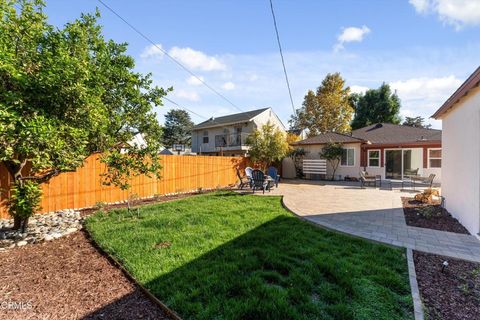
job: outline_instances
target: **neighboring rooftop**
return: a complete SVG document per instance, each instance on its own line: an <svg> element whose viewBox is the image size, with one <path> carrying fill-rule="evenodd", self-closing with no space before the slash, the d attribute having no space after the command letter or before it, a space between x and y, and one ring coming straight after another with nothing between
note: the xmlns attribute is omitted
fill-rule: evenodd
<svg viewBox="0 0 480 320"><path fill-rule="evenodd" d="M354 137L348 134L344 134L332 132L329 132L315 136L307 138L307 139L296 142L295 145L299 145L320 144L324 144L332 142L337 143L360 143L365 142L364 140Z"/></svg>
<svg viewBox="0 0 480 320"><path fill-rule="evenodd" d="M209 119L194 126L193 130L218 126L233 124L249 121L256 116L269 109L270 108L263 108L261 109L253 110L245 112L234 114L219 117L215 118L213 117Z"/></svg>
<svg viewBox="0 0 480 320"><path fill-rule="evenodd" d="M457 102L463 97L468 94L469 91L480 84L480 66L470 76L452 95L432 116L432 118L439 119L449 110L454 107Z"/></svg>
<svg viewBox="0 0 480 320"><path fill-rule="evenodd" d="M398 125L389 123L381 123L379 124L375 124L351 131L353 136L369 141L374 144L389 144L404 143L427 142L427 141L434 142L441 142L441 130L421 128L402 125Z"/></svg>
<svg viewBox="0 0 480 320"><path fill-rule="evenodd" d="M325 144L330 142L339 143L356 143L369 142L373 144L391 144L410 143L433 142L441 142L441 130L421 128L387 123L380 123L368 126L352 131L351 134L345 134L330 132L311 137L295 143L297 145L320 144Z"/></svg>

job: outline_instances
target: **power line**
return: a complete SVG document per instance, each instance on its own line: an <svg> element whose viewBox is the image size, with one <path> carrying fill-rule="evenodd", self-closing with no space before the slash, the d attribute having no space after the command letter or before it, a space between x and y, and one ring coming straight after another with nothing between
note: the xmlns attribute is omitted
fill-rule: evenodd
<svg viewBox="0 0 480 320"><path fill-rule="evenodd" d="M130 23L114 10L103 1L102 0L98 0L102 5L115 15L127 25L134 31L150 43L179 66L185 71L194 77L209 89L220 97L239 111L243 112L243 110L237 106L231 101L211 86L206 83L203 79L191 71L185 66L180 62L172 56L169 53L159 46L147 36L134 26Z"/></svg>
<svg viewBox="0 0 480 320"><path fill-rule="evenodd" d="M208 118L197 113L185 107L180 105L174 101L166 97L162 97L162 99L166 99L164 100L168 101L174 105L191 113L201 118L208 120Z"/></svg>
<svg viewBox="0 0 480 320"><path fill-rule="evenodd" d="M273 19L273 22L276 34L277 41L281 58L284 73L287 87L289 94L290 99L293 112L294 116L296 113L296 111L293 100L289 81L285 64L282 48L279 35L276 19L272 0L270 0L270 6Z"/></svg>

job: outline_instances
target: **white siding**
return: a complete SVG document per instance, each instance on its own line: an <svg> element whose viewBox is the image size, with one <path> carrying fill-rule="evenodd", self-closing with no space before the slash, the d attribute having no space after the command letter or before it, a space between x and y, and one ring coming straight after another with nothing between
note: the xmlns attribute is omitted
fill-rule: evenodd
<svg viewBox="0 0 480 320"><path fill-rule="evenodd" d="M340 175L342 179L346 176L353 177L358 177L361 169L360 164L360 143L346 143L342 145L345 148L353 148L355 151L355 162L354 166L350 167L343 166L339 165L335 173L336 179ZM306 145L301 147L307 152L306 158L313 159L320 158L320 153L325 145ZM333 169L329 162L327 162L327 178L331 178L332 173Z"/></svg>
<svg viewBox="0 0 480 320"><path fill-rule="evenodd" d="M468 95L460 100L457 105L442 118L442 147L443 151L442 158L442 193L446 198L446 206L450 213L459 219L464 226L473 234L479 233L480 229L480 121L480 87L470 91Z"/></svg>

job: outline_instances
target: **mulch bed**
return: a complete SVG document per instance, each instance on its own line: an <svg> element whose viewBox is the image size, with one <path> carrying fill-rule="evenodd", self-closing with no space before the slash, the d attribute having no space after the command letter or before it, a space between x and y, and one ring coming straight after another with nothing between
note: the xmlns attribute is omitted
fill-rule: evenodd
<svg viewBox="0 0 480 320"><path fill-rule="evenodd" d="M137 286L130 282L120 270L115 267L93 247L83 232L77 232L53 241L17 248L0 253L0 314L2 319L161 319L167 319L162 310L144 295ZM5 307L12 302L19 304L23 303L24 309L17 310Z"/></svg>
<svg viewBox="0 0 480 320"><path fill-rule="evenodd" d="M433 204L425 204L412 198L402 197L404 213L407 225L417 227L426 228L457 233L464 234L470 234L466 228L455 218L450 215L447 210L442 210L439 203ZM429 206L434 214L429 217L427 217L420 213L420 212Z"/></svg>
<svg viewBox="0 0 480 320"><path fill-rule="evenodd" d="M136 207L151 204L166 202L185 198L200 194L218 191L216 190L208 190L200 192L195 192L179 194L161 196L142 199L138 199L131 201L131 207ZM116 204L105 204L102 208L96 207L80 209L80 213L82 217L85 217L92 214L96 212L100 209L107 211L115 209L127 208L127 203L118 203Z"/></svg>
<svg viewBox="0 0 480 320"><path fill-rule="evenodd" d="M418 283L422 300L427 310L428 315L428 319L447 319L451 320L464 319L480 319L480 263L469 262L461 260L437 255L414 251L414 260ZM443 261L448 261L449 265L442 274L441 270Z"/></svg>

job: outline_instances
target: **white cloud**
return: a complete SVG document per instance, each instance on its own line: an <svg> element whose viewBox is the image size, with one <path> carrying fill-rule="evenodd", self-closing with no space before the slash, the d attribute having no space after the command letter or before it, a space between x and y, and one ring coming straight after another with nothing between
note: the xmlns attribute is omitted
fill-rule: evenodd
<svg viewBox="0 0 480 320"><path fill-rule="evenodd" d="M368 90L371 89L365 86L353 85L351 86L350 87L350 92L353 93L359 93L363 94L364 93Z"/></svg>
<svg viewBox="0 0 480 320"><path fill-rule="evenodd" d="M162 48L161 44L157 44L155 45L150 45L144 48L144 49L140 55L141 58L144 59L149 59L153 58L160 59L164 56L164 53L158 48Z"/></svg>
<svg viewBox="0 0 480 320"><path fill-rule="evenodd" d="M409 0L410 4L412 4L417 12L423 14L432 13L437 15L439 19L445 23L453 26L458 30L467 25L473 26L476 25L480 25L480 0Z"/></svg>
<svg viewBox="0 0 480 320"><path fill-rule="evenodd" d="M216 57L209 56L202 52L187 47L185 48L173 47L169 50L169 54L173 57L178 60L187 67L193 70L212 71L225 70L227 66Z"/></svg>
<svg viewBox="0 0 480 320"><path fill-rule="evenodd" d="M205 81L203 76L199 76L198 78L194 76L190 76L190 77L186 79L187 84L194 86L198 86L202 85L202 81Z"/></svg>
<svg viewBox="0 0 480 320"><path fill-rule="evenodd" d="M402 102L402 116L415 116L420 115L427 118L431 116L438 107L442 105L445 100L461 85L462 81L451 74L450 76L434 78L423 77L419 78L413 78L402 81L395 81L390 83L391 88L396 91Z"/></svg>
<svg viewBox="0 0 480 320"><path fill-rule="evenodd" d="M196 102L200 101L200 97L198 93L194 91L188 91L181 89L177 90L174 90L173 93L174 96L179 98L194 102Z"/></svg>
<svg viewBox="0 0 480 320"><path fill-rule="evenodd" d="M229 81L229 82L224 83L222 86L223 89L226 90L232 90L236 88L234 87L236 87L234 83Z"/></svg>
<svg viewBox="0 0 480 320"><path fill-rule="evenodd" d="M334 50L337 51L344 48L344 43L353 42L361 42L367 34L371 32L371 30L366 26L364 24L361 28L355 27L350 27L344 28L342 32L337 38L337 43L334 47Z"/></svg>

